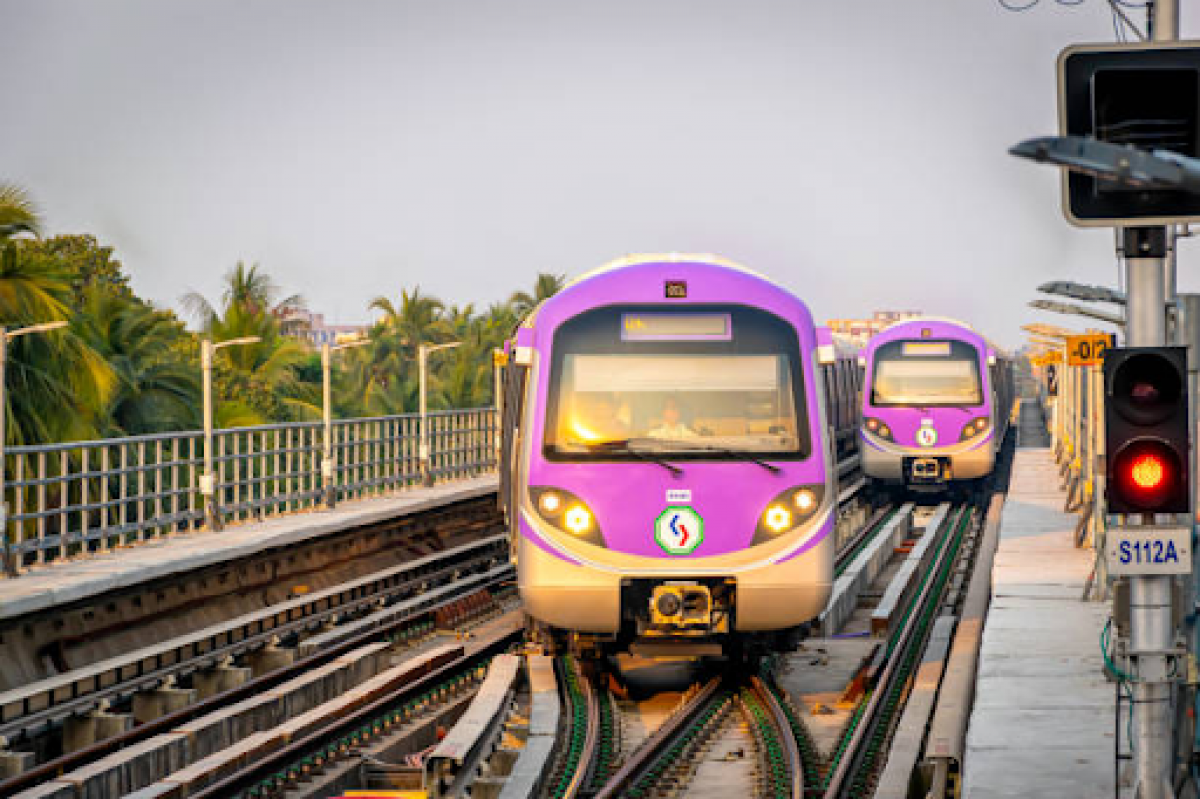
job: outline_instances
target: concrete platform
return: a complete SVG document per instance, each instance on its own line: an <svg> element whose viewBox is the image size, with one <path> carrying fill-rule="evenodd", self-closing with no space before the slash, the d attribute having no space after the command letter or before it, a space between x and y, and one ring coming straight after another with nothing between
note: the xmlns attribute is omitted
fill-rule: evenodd
<svg viewBox="0 0 1200 799"><path fill-rule="evenodd" d="M1080 601L1095 556L1091 549L1075 549L1072 539L1077 517L1062 510L1065 499L1051 450L1044 448L1021 448L1016 451L1010 491L1004 508L992 577L992 599L983 633L973 707L967 736L963 796L973 799L1040 796L1095 798L1114 795L1114 689L1103 675L1099 636L1109 612L1109 604Z"/></svg>
<svg viewBox="0 0 1200 799"><path fill-rule="evenodd" d="M88 599L111 591L293 545L348 529L372 524L495 492L498 478L487 476L409 490L392 496L344 502L332 510L317 510L275 517L259 522L240 524L219 532L204 531L178 534L170 537L79 559L39 567L14 579L0 579L0 621Z"/></svg>

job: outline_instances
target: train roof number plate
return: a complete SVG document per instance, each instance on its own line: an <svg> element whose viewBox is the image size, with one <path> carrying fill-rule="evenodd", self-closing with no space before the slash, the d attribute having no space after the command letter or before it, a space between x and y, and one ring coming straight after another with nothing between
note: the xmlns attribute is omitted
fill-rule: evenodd
<svg viewBox="0 0 1200 799"><path fill-rule="evenodd" d="M1116 576L1191 574L1192 565L1191 546L1191 530L1186 527L1148 527L1122 527L1110 528L1107 532L1106 555L1109 575Z"/></svg>
<svg viewBox="0 0 1200 799"><path fill-rule="evenodd" d="M702 517L693 509L687 506L673 506L665 509L656 519L654 532L656 541L665 552L671 555L687 555L695 551L704 539L704 525Z"/></svg>

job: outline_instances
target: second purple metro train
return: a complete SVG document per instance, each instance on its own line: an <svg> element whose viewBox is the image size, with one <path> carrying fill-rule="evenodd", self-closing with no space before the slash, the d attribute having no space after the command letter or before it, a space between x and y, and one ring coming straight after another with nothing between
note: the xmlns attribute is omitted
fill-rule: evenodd
<svg viewBox="0 0 1200 799"><path fill-rule="evenodd" d="M864 474L877 482L914 489L970 488L992 473L997 455L1008 428L1013 400L1011 361L974 330L961 322L939 318L921 318L893 324L872 339L863 352L864 380L862 399L861 461Z"/></svg>
<svg viewBox="0 0 1200 799"><path fill-rule="evenodd" d="M712 256L663 255L624 258L577 279L538 307L517 331L505 376L500 495L509 523L521 599L541 640L585 652L621 651L632 646L691 654L779 649L795 642L828 601L833 578L838 459L857 446L859 374L857 360L819 337L808 308L793 294L752 271Z"/></svg>

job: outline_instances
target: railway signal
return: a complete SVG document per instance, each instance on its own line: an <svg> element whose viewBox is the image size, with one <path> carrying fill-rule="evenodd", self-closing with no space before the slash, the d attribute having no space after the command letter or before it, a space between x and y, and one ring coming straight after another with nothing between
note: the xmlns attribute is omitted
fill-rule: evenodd
<svg viewBox="0 0 1200 799"><path fill-rule="evenodd" d="M1200 174L1193 169L1200 154L1200 48L1193 42L1159 41L1114 45L1083 45L1066 48L1058 61L1060 133L1084 145L1082 171L1066 171L1063 178L1064 208L1070 221L1078 225L1160 225L1200 219L1200 194L1195 193ZM1106 147L1119 146L1117 162L1109 166ZM1136 185L1124 185L1127 178L1136 178ZM1128 144L1141 149L1126 150ZM1088 167L1094 159L1099 167Z"/></svg>
<svg viewBox="0 0 1200 799"><path fill-rule="evenodd" d="M1106 497L1109 510L1115 513L1184 513L1189 510L1188 467L1189 449L1188 400L1186 388L1186 347L1141 347L1106 350L1104 362L1106 451L1108 455Z"/></svg>

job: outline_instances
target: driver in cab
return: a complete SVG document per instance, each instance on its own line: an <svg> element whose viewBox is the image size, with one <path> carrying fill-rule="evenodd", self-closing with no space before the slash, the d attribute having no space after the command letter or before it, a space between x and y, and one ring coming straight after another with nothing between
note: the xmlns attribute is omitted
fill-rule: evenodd
<svg viewBox="0 0 1200 799"><path fill-rule="evenodd" d="M647 435L652 438L669 439L680 439L695 438L698 434L682 421L682 412L678 401L674 398L669 398L665 401L662 413L662 421L660 425L648 431Z"/></svg>

